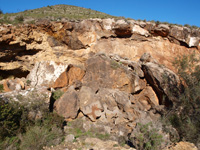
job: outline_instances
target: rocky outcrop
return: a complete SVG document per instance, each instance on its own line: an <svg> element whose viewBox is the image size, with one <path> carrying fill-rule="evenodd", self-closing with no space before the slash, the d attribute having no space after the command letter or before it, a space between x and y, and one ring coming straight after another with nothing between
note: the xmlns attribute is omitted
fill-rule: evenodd
<svg viewBox="0 0 200 150"><path fill-rule="evenodd" d="M83 79L83 84L92 88L97 91L99 87L100 88L106 88L119 89L123 91L125 91L129 93L134 93L142 89L145 85L145 81L141 79L131 71L130 71L128 67L123 67L122 63L118 62L113 59L111 59L105 55L104 54L100 54L93 57L87 60L86 65L86 73Z"/></svg>
<svg viewBox="0 0 200 150"><path fill-rule="evenodd" d="M119 140L121 136L126 137L126 141L129 141L131 137L135 138L134 130L138 127L138 123L145 123L152 122L156 123L167 107L169 109L178 101L179 89L179 78L175 73L172 64L173 60L177 56L194 52L199 55L198 49L199 43L199 30L183 27L171 26L164 24L158 24L147 22L142 22L131 20L127 21L123 20L107 19L92 19L80 21L52 22L46 20L42 20L33 25L21 25L18 27L11 25L0 25L0 73L4 80L0 82L4 88L0 90L4 101L9 101L13 100L20 103L27 101L29 106L29 95L37 100L41 99L45 102L45 106L49 105L56 113L65 118L67 123L72 120L79 119L84 121L83 128L87 131L93 126L103 127L103 131L110 134L114 134L113 140ZM57 89L59 89L65 93L58 99L53 102L51 92ZM31 111L29 116L33 118L41 117L39 111ZM159 125L159 133L164 134L161 125ZM165 139L169 140L169 136L167 133ZM35 100L31 99L30 104ZM166 147L166 143L161 147ZM6 79L11 76L13 78Z"/></svg>
<svg viewBox="0 0 200 150"><path fill-rule="evenodd" d="M156 61L151 58L150 54L145 53L140 59L142 63L142 68L144 72L145 77L147 81L152 87L159 97L160 100L160 104L167 105L173 104L169 100L176 101L178 100L179 90L177 89L179 82L179 78L174 72L163 66L157 63L156 62ZM167 97L164 99L165 95Z"/></svg>
<svg viewBox="0 0 200 150"><path fill-rule="evenodd" d="M67 69L57 78L52 87L55 88L59 88L74 84L75 82L80 81L81 81L85 74L85 71L82 69L78 67L71 65L69 65Z"/></svg>
<svg viewBox="0 0 200 150"><path fill-rule="evenodd" d="M68 66L67 64L58 63L51 61L47 62L43 61L44 62L37 62L34 67L31 71L30 73L27 77L27 79L31 81L31 85L34 86L44 86L51 87L59 76L65 71Z"/></svg>
<svg viewBox="0 0 200 150"><path fill-rule="evenodd" d="M74 66L70 64L64 64L59 62L49 61L45 61L41 62L37 62L34 67L30 72L28 76L27 75L27 80L30 80L31 82L31 86L45 86L49 87L58 88L64 87L70 85L71 85L77 80L81 80L83 77L85 73L86 72L82 69L78 67Z"/></svg>
<svg viewBox="0 0 200 150"><path fill-rule="evenodd" d="M62 97L57 100L54 105L54 109L58 114L62 116L67 120L69 120L85 116L91 121L107 126L117 135L125 136L132 132L138 122L141 122L142 119L144 123L156 121L160 118L160 114L164 109L164 107L172 107L167 102L172 104L176 101L163 101L164 96L168 97L171 96L166 85L169 83L178 83L178 78L173 72L162 66L157 64L156 60L152 58L150 54L144 54L138 62L134 62L120 57L116 55L107 55L102 53L94 55L86 61L86 67L85 65L86 72L84 77L83 77L81 86L77 89L75 85L71 85ZM167 83L162 79L163 73L169 74L170 78L168 79ZM152 67L149 63L151 63L157 67ZM177 78L172 78L171 75L173 75ZM160 89L161 93L156 92ZM146 70L143 68L146 64Z"/></svg>
<svg viewBox="0 0 200 150"><path fill-rule="evenodd" d="M127 57L132 60L137 60L143 53L148 52L161 63L172 69L172 62L177 55L182 54L187 54L196 49L188 47L199 47L199 29L192 29L185 27L172 26L165 24L157 24L149 22L141 22L132 20L124 21L126 20L102 19L92 19L90 20L85 20L77 22L51 22L47 20L40 20L34 25L21 25L18 27L11 25L1 25L0 28L0 71L3 76L7 76L8 72L2 72L5 71L13 71L17 69L23 72L32 70L34 63L42 61L50 61L61 62L67 64L71 64L82 65L89 58L91 53L101 51L107 54L115 53L123 57ZM27 75L21 73L24 78Z"/></svg>
<svg viewBox="0 0 200 150"><path fill-rule="evenodd" d="M15 79L4 80L2 86L3 84L3 88L5 92L9 92L14 90L19 91L25 89L25 87L24 83L21 79L17 78Z"/></svg>
<svg viewBox="0 0 200 150"><path fill-rule="evenodd" d="M193 143L185 142L178 142L180 143L176 143L176 145L171 147L165 150L198 150L198 149Z"/></svg>
<svg viewBox="0 0 200 150"><path fill-rule="evenodd" d="M79 109L79 101L77 92L72 88L71 88L67 90L61 98L54 103L54 108L56 112L60 115L65 117L66 118L71 118L73 119L77 117Z"/></svg>

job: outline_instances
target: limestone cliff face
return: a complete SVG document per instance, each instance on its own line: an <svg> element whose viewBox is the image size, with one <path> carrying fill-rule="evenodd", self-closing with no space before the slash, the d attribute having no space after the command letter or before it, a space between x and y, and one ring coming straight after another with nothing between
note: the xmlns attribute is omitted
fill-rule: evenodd
<svg viewBox="0 0 200 150"><path fill-rule="evenodd" d="M178 131L174 128L170 126L163 130L162 123L158 121L163 114L178 104L181 90L179 87L180 79L175 72L172 63L175 57L182 55L186 55L194 52L200 56L199 50L200 48L200 30L162 24L155 24L148 22L143 22L108 19L92 19L78 22L51 22L47 20L38 21L35 25L21 25L17 26L9 25L0 25L0 77L4 77L0 84L3 90L0 89L0 98L6 102L10 102L15 101L23 104L32 103L39 101L44 101L50 111L54 111L61 116L68 122L77 119L83 120L83 128L86 132L88 128L93 127L103 128L102 132L114 135L116 141L119 141L121 137L125 137L125 142L135 138L140 123L145 124L149 122L156 123L151 126L157 128L159 133L163 134L163 143L160 149L169 146L171 138L175 138L180 139ZM178 143L173 149L183 148L189 149L194 146L186 143ZM53 94L59 91L65 93L55 101ZM39 111L32 112L32 118L37 118ZM68 130L67 126L65 131L68 135ZM170 133L164 133L167 129Z"/></svg>
<svg viewBox="0 0 200 150"><path fill-rule="evenodd" d="M144 52L148 52L160 63L173 70L172 62L176 56L190 53L199 49L200 31L199 29L192 29L185 27L179 27L174 25L158 24L147 22L140 22L131 20L125 21L126 20L102 19L93 19L89 20L85 20L78 22L52 22L45 20L37 22L35 25L21 25L17 26L9 25L0 25L0 73L5 77L9 74L21 77L22 76L26 76L33 67L36 62L51 60L63 63L81 65L88 59L91 54L102 52L108 54L116 54L122 57L127 57L131 60L138 60Z"/></svg>

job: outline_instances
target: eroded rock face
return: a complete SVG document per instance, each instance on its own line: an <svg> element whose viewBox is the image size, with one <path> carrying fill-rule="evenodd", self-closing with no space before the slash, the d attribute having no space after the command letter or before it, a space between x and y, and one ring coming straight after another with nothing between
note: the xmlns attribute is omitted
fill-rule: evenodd
<svg viewBox="0 0 200 150"><path fill-rule="evenodd" d="M12 25L0 25L0 58L1 60L0 64L1 70L13 70L19 68L25 71L30 71L36 62L41 61L51 61L81 65L89 58L91 52L98 52L102 51L108 54L113 53L117 54L123 57L127 57L131 60L137 60L144 52L150 52L153 57L157 59L159 63L164 64L171 69L171 63L174 59L174 58L180 54L187 54L196 49L187 47L199 47L199 43L200 33L199 29L192 29L185 27L171 26L164 24L158 24L147 22L141 22L132 20L124 21L126 20L102 19L92 19L90 20L85 20L78 22L52 22L47 20L39 21L34 25L22 25L17 27Z"/></svg>
<svg viewBox="0 0 200 150"><path fill-rule="evenodd" d="M67 64L58 63L51 61L45 62L47 61L42 61L44 62L37 62L34 67L31 71L30 73L27 77L27 79L31 81L31 85L34 86L44 86L51 87L59 76L65 71L68 66Z"/></svg>
<svg viewBox="0 0 200 150"><path fill-rule="evenodd" d="M143 59L139 59L143 62L142 66L143 72L144 70L145 77L147 81L151 86L159 97L160 103L160 104L167 105L172 105L172 101L171 103L169 100L173 101L177 101L179 93L178 95L179 90L177 89L179 82L179 77L172 71L165 67L161 65L160 65L153 60L149 60L149 56L144 59L145 57L142 56ZM167 98L163 99L165 95L166 97ZM146 53L145 55L147 55Z"/></svg>
<svg viewBox="0 0 200 150"><path fill-rule="evenodd" d="M3 84L3 88L5 92L6 92L15 91L13 90L19 91L25 89L25 87L24 83L21 79L17 78L15 79L13 79L5 80Z"/></svg>
<svg viewBox="0 0 200 150"><path fill-rule="evenodd" d="M69 65L67 69L62 73L60 75L56 80L53 85L52 87L55 88L59 88L74 84L74 82L79 81L81 81L85 74L85 71L82 69L78 67L71 65Z"/></svg>
<svg viewBox="0 0 200 150"><path fill-rule="evenodd" d="M54 109L58 114L64 117L67 121L81 117L89 119L90 122L101 124L109 133L113 132L120 136L129 136L139 122L147 123L156 121L165 107L171 107L177 100L179 79L173 71L172 63L175 57L195 51L199 44L199 30L167 25L144 22L107 19L93 19L76 22L59 22L41 21L34 25L23 25L18 27L10 25L0 25L0 73L4 73L3 78L6 78L15 71L14 78L20 70L26 72L19 77L26 77L29 71L31 72L23 83L17 81L17 79L7 80L3 83L6 88L5 93L1 94L6 100L12 93L12 97L16 97L14 100L19 102L20 97L23 101L28 97L22 98L21 95L25 95L33 89L31 87L36 87L39 91L36 96L31 97L44 99L46 104L50 103L50 99L51 91L46 89L61 88L65 92L63 96L55 102ZM40 116L39 113L31 112L30 117ZM30 82L30 87L25 85L26 80ZM195 54L199 55L198 50ZM9 72L9 75L4 75Z"/></svg>
<svg viewBox="0 0 200 150"><path fill-rule="evenodd" d="M105 88L118 89L122 91L125 91L129 93L133 93L137 91L142 89L145 85L145 82L127 68L122 65L121 63L114 60L110 58L103 54L98 54L100 55L96 55L86 61L86 73L83 79L83 84L92 88L97 91L100 88Z"/></svg>
<svg viewBox="0 0 200 150"><path fill-rule="evenodd" d="M165 150L198 150L198 149L193 143L185 142L180 142L176 144L176 145L171 147Z"/></svg>
<svg viewBox="0 0 200 150"><path fill-rule="evenodd" d="M74 90L74 88L71 88L67 90L61 98L54 103L54 108L56 112L60 115L65 117L66 119L71 118L73 119L77 117L79 108L80 107L79 102L78 95L77 91Z"/></svg>
<svg viewBox="0 0 200 150"><path fill-rule="evenodd" d="M89 117L92 121L97 121L95 120L101 116L101 114L102 110L103 112L103 108L101 102L99 101L99 97L95 94L95 90L94 92L90 87L83 86L80 91L79 94L80 105L80 109L83 113L84 114Z"/></svg>
<svg viewBox="0 0 200 150"><path fill-rule="evenodd" d="M159 100L156 94L152 88L153 87L148 86L138 94L135 94L133 100L132 98L132 103L136 103L134 104L139 105L138 107L143 110L146 111L150 110L152 106L155 107L153 106L158 106L159 104Z"/></svg>

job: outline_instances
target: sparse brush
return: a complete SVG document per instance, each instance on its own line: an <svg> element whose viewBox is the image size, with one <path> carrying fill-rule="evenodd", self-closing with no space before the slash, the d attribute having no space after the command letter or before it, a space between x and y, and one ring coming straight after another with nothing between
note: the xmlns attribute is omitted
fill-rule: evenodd
<svg viewBox="0 0 200 150"><path fill-rule="evenodd" d="M200 68L199 61L200 63L200 58L195 55L195 53L189 55L185 55L176 59L174 63L175 66L181 79L181 88L182 90L179 96L179 102L175 103L174 106L173 111L168 114L167 118L172 125L178 132L181 139L181 140L185 140L193 143L200 146L200 117L199 119L200 111Z"/></svg>

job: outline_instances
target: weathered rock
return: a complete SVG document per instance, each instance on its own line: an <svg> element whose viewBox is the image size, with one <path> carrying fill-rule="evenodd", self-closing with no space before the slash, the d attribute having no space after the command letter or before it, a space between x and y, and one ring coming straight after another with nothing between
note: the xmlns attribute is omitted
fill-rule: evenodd
<svg viewBox="0 0 200 150"><path fill-rule="evenodd" d="M124 38L122 37L127 38L132 36L132 29L130 25L126 24L116 24L116 26L114 28L114 32L118 37L122 38Z"/></svg>
<svg viewBox="0 0 200 150"><path fill-rule="evenodd" d="M28 107L32 105L38 105L43 104L43 103L47 105L47 109L50 102L51 92L46 89L48 88L40 86L42 87L32 88L27 89L29 90L24 90L18 91L16 90L4 93L1 93L0 95L3 99L4 100L12 102L14 101L19 103L26 107Z"/></svg>
<svg viewBox="0 0 200 150"><path fill-rule="evenodd" d="M34 67L31 71L30 73L27 77L27 79L31 81L31 86L39 86L44 85L42 86L52 87L57 78L65 71L68 66L67 64L58 63L51 61L44 61L42 62L37 62Z"/></svg>
<svg viewBox="0 0 200 150"><path fill-rule="evenodd" d="M150 53L145 53L140 57L140 61L143 63L152 62L153 63L157 63L157 61L152 57Z"/></svg>
<svg viewBox="0 0 200 150"><path fill-rule="evenodd" d="M148 31L144 29L137 25L134 25L132 29L132 32L137 34L141 34L140 35L148 37L150 35Z"/></svg>
<svg viewBox="0 0 200 150"><path fill-rule="evenodd" d="M78 67L74 66L73 66L69 68L68 75L69 81L69 85L71 85L77 80L81 81L85 74L85 71L82 69Z"/></svg>
<svg viewBox="0 0 200 150"><path fill-rule="evenodd" d="M96 91L100 88L105 88L118 89L122 91L125 91L129 93L133 93L139 90L143 87L143 80L142 80L136 75L131 72L128 68L124 67L118 62L114 60L110 59L105 55L103 54L98 54L100 55L96 55L86 61L86 73L83 79L83 84L92 88Z"/></svg>
<svg viewBox="0 0 200 150"><path fill-rule="evenodd" d="M65 142L73 142L75 140L75 136L72 134L70 134L65 137Z"/></svg>
<svg viewBox="0 0 200 150"><path fill-rule="evenodd" d="M198 37L188 37L186 42L187 42L189 47L198 47L200 42L200 38Z"/></svg>
<svg viewBox="0 0 200 150"><path fill-rule="evenodd" d="M64 71L64 72L60 74L60 76L54 81L56 82L54 82L52 87L55 88L61 88L69 85L69 81L67 71Z"/></svg>
<svg viewBox="0 0 200 150"><path fill-rule="evenodd" d="M80 109L83 113L84 114L89 117L92 121L96 121L97 118L101 116L101 111L102 113L103 109L101 102L100 102L98 97L95 94L95 90L94 92L91 88L84 86L83 86L80 91L78 97L80 101Z"/></svg>
<svg viewBox="0 0 200 150"><path fill-rule="evenodd" d="M73 119L77 117L79 108L80 107L79 102L78 95L77 91L74 90L73 86L71 87L66 91L68 92L66 92L57 100L56 101L54 104L54 108L57 113L62 116L66 119L72 118Z"/></svg>
<svg viewBox="0 0 200 150"><path fill-rule="evenodd" d="M153 87L147 86L146 88L142 90L143 91L138 94L134 95L134 99L133 99L132 103L136 103L136 105L139 101L140 105L139 104L140 109L141 109L145 111L147 111L153 106L157 106L159 105L159 101L156 94L152 88Z"/></svg>
<svg viewBox="0 0 200 150"><path fill-rule="evenodd" d="M186 37L187 38L190 31L188 30L186 30L188 28L185 28L185 29L185 31L183 27L173 26L170 31L170 36L171 36L175 38L178 40L185 42Z"/></svg>
<svg viewBox="0 0 200 150"><path fill-rule="evenodd" d="M164 64L171 69L172 65L171 63L174 59L176 57L183 54L188 54L198 46L200 34L198 29L192 29L184 27L170 26L170 32L167 38L160 37L155 37L150 32L158 27L160 34L166 35L168 28L164 27L165 25L161 24L156 27L156 23L129 20L131 21L120 20L116 21L113 19L89 19L91 20L86 20L74 22L69 21L61 22L53 22L46 20L42 20L34 25L21 25L17 27L13 25L1 25L0 36L0 59L2 60L0 63L1 70L10 70L21 69L24 71L30 71L36 62L45 61L52 61L73 64L83 65L84 61L88 59L90 52L98 52L102 51L106 53L114 53L124 57L129 57L130 60L136 60L145 52L150 52L153 57L157 59L159 63ZM118 35L122 35L120 39L114 32L116 28L120 29ZM195 47L189 49L187 47Z"/></svg>
<svg viewBox="0 0 200 150"><path fill-rule="evenodd" d="M169 34L171 37L176 39L187 44L188 47L198 47L199 42L200 40L199 35L197 29L196 32L197 33L194 37L190 28L184 27L173 26L170 30L170 34Z"/></svg>
<svg viewBox="0 0 200 150"><path fill-rule="evenodd" d="M86 143L93 145L92 148L92 149L96 149L94 150L98 149L111 150L109 149L124 150L136 150L133 148L125 148L118 145L118 142L110 140L104 141L101 140L97 138L86 138L85 140L85 144Z"/></svg>
<svg viewBox="0 0 200 150"><path fill-rule="evenodd" d="M156 63L150 62L145 62L147 63L143 63L142 68L144 72L146 80L154 90L158 96L159 100L159 103L163 105L171 105L170 99L171 101L175 101L177 100L178 92L179 92L177 88L179 83L179 79L177 75L172 71L163 66ZM167 98L163 99L165 95L166 97ZM144 60L140 59L144 62L146 61Z"/></svg>
<svg viewBox="0 0 200 150"><path fill-rule="evenodd" d="M112 30L113 27L115 23L115 20L113 19L103 19L102 21L103 29L106 30Z"/></svg>
<svg viewBox="0 0 200 150"><path fill-rule="evenodd" d="M53 88L66 87L64 86L72 85L74 82L81 81L84 75L85 75L85 71L82 69L78 67L71 65L69 65L67 69L61 74L60 75L56 80L53 85Z"/></svg>
<svg viewBox="0 0 200 150"><path fill-rule="evenodd" d="M160 25L156 26L152 33L153 34L157 36L167 37L169 35L170 29L168 25L162 24L158 24Z"/></svg>
<svg viewBox="0 0 200 150"><path fill-rule="evenodd" d="M176 145L166 149L164 150L198 150L198 149L193 143L185 142L184 142L180 141L182 142L176 143Z"/></svg>

